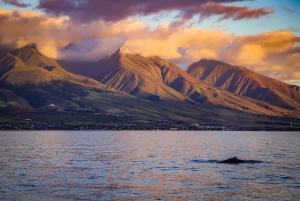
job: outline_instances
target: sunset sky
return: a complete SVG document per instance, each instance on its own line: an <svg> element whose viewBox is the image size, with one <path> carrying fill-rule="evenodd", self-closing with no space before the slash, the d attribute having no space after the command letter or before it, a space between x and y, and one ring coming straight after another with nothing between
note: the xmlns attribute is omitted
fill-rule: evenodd
<svg viewBox="0 0 300 201"><path fill-rule="evenodd" d="M136 53L146 56L157 55L175 63L184 70L190 64L203 58L217 59L232 64L244 66L252 69L259 73L293 84L300 85L300 0L255 0L251 1L241 0L160 0L147 1L141 0L0 0L0 46L13 48L20 47L30 43L35 43L40 51L47 56L59 59L80 60L88 60L95 61L111 54L120 48L125 53Z"/></svg>

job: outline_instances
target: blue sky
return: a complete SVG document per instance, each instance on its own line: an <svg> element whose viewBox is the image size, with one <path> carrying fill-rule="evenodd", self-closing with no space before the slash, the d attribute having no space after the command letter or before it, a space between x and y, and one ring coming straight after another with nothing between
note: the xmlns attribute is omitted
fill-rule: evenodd
<svg viewBox="0 0 300 201"><path fill-rule="evenodd" d="M265 16L258 19L242 20L233 21L229 19L230 20L226 20L218 21L221 16L214 16L206 19L200 22L198 17L194 17L192 21L193 24L201 29L218 29L218 27L226 32L230 34L242 35L249 34L257 34L270 31L285 30L293 30L293 34L300 36L300 1L296 0L271 0L253 0L255 1L250 1L231 3L231 5L244 6L252 8L270 7L276 11L269 16ZM163 22L170 22L174 21L174 17L178 14L178 11L173 11L173 12L162 14L163 17L156 21L152 19L158 15L154 14L149 16L138 17L140 21L145 23L154 28L159 24ZM289 12L283 8L285 8L293 10L293 12Z"/></svg>
<svg viewBox="0 0 300 201"><path fill-rule="evenodd" d="M256 19L244 20L240 20L234 21L230 19L226 20L218 21L220 16L214 16L207 18L199 23L198 17L194 17L192 21L193 25L198 27L201 29L220 29L230 34L244 35L245 34L257 34L270 31L283 30L288 30L292 31L295 35L300 36L300 0L255 0L253 1L245 1L241 2L229 3L230 5L243 6L253 8L270 7L276 11L273 14ZM143 16L137 17L138 21L145 23L152 28L154 28L159 24L166 22L170 22L174 21L174 17L178 14L178 11L173 11L171 12L165 12L165 14L161 15L157 14L153 14L149 16ZM0 0L0 7L4 9L11 10L17 9L21 11L26 10L33 10L37 12L43 12L35 8L38 4L40 0L21 0L18 2L24 3L28 3L32 6L25 8L18 8L14 6L4 3ZM285 8L293 10L293 12L289 12L283 8ZM156 21L154 18L158 16L159 15L159 21ZM185 24L189 25L190 23Z"/></svg>

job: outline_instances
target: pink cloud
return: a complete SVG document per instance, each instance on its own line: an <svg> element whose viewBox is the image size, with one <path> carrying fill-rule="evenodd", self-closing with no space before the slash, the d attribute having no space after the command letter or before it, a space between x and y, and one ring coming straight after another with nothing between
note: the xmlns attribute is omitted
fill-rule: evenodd
<svg viewBox="0 0 300 201"><path fill-rule="evenodd" d="M294 12L296 10L293 10L284 6L283 5L282 9L289 12Z"/></svg>
<svg viewBox="0 0 300 201"><path fill-rule="evenodd" d="M22 3L17 0L2 0L2 2L5 2L3 3L11 5L22 8L28 7L32 4L28 4Z"/></svg>
<svg viewBox="0 0 300 201"><path fill-rule="evenodd" d="M208 17L212 15L223 15L223 19L231 18L235 20L256 18L273 13L274 11L269 8L265 8L251 9L247 7L243 7L224 5L221 3L231 3L245 0L167 0L161 1L125 0L127 1L119 0L108 1L106 0L40 0L39 5L36 7L50 14L56 16L68 16L72 19L77 21L84 22L92 21L100 19L107 21L118 21L133 16L142 16L157 13L161 11L165 11L176 10L180 11L182 19L188 19L195 15L199 15Z"/></svg>
<svg viewBox="0 0 300 201"><path fill-rule="evenodd" d="M274 13L274 9L273 11L270 7L264 8L251 9L248 7L243 7L228 5L218 4L210 2L201 6L198 9L194 7L192 13L196 13L199 12L201 18L205 18L210 17L214 15L221 15L221 16L220 20L229 19L237 20L258 18L264 16Z"/></svg>

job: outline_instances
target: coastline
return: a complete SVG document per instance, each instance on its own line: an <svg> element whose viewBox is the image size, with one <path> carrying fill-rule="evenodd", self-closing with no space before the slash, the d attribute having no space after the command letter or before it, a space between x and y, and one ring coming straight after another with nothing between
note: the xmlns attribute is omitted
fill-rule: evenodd
<svg viewBox="0 0 300 201"><path fill-rule="evenodd" d="M38 123L0 123L0 130L7 130L5 131L14 130L73 130L99 130L99 131L103 130L107 131L111 130L115 131L116 130L123 131L134 130L163 131L300 131L300 127L273 127L269 126L261 127L255 127L233 126L211 125L202 125L198 126L190 125L179 125L175 127L170 125L124 125L120 124L110 125L91 125L93 124L88 125L74 124L50 124L46 123L42 124Z"/></svg>

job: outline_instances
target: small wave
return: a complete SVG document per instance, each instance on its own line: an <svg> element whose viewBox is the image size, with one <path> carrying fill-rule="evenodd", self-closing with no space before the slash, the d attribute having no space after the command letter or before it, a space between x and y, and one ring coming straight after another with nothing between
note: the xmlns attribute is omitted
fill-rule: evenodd
<svg viewBox="0 0 300 201"><path fill-rule="evenodd" d="M196 163L216 163L219 161L217 160L204 160L199 159L195 160L191 160L191 162Z"/></svg>
<svg viewBox="0 0 300 201"><path fill-rule="evenodd" d="M178 170L181 168L176 166L164 167L158 166L154 168L161 170L159 171L169 171Z"/></svg>
<svg viewBox="0 0 300 201"><path fill-rule="evenodd" d="M245 163L262 163L262 161L256 160L245 160L244 164Z"/></svg>

